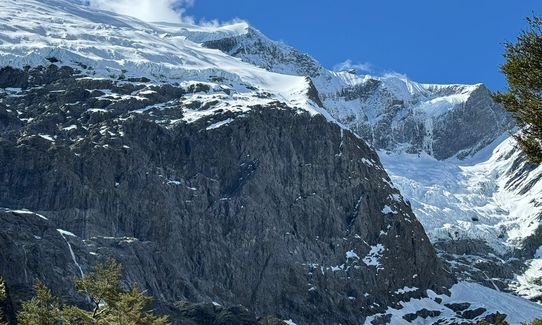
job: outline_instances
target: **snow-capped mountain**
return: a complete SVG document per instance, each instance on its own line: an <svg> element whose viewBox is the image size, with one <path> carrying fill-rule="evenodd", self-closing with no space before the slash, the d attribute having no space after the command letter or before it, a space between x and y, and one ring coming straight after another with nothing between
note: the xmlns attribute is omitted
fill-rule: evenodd
<svg viewBox="0 0 542 325"><path fill-rule="evenodd" d="M207 49L187 39L183 36L171 35L164 30L137 20L82 6L65 0L25 1L7 0L0 3L1 40L0 49L0 66L9 66L17 68L30 67L49 64L51 60L79 69L83 75L98 77L129 79L133 77L144 78L160 83L177 83L185 81L194 81L225 80L235 96L249 96L260 99L268 94L270 98L266 101L281 100L292 106L310 110L319 108L308 101L306 94L310 88L306 78L302 77L273 73L242 62L219 51Z"/></svg>
<svg viewBox="0 0 542 325"><path fill-rule="evenodd" d="M287 74L309 76L316 87L324 107L335 119L354 131L379 150L379 154L394 183L408 200L432 240L462 278L474 279L489 286L497 286L501 289L512 290L535 301L542 295L540 264L537 249L542 243L538 238L540 220L542 219L541 189L542 168L525 163L511 135L515 130L511 117L491 99L489 90L483 85L442 85L420 84L399 75L373 76L359 76L351 72L335 72L327 70L310 57L284 44L270 40L258 31L247 25L237 25L235 31L226 35L219 29L202 32L194 40L271 71ZM178 32L191 39L191 34L179 27Z"/></svg>
<svg viewBox="0 0 542 325"><path fill-rule="evenodd" d="M62 296L77 300L78 296L67 288L66 279L86 273L101 257L112 255L125 264L127 277L144 285L158 300L158 309L184 321L180 300L210 303L214 314L222 313L218 305L246 305L257 315L271 314L296 323L412 323L492 321L500 311L513 323L542 316L541 306L496 290L511 289L531 299L539 294L540 241L536 237L540 215L541 169L525 163L506 132L514 130L511 118L492 101L484 85L425 85L394 75L376 77L329 71L311 57L281 43L275 42L245 23L217 27L148 22L86 7L83 2L60 0L4 0L0 2L0 160L7 161L0 168L0 272L6 277L11 301L26 299L35 277L41 278ZM495 289L456 280L440 262L430 241L461 281L475 281Z"/></svg>
<svg viewBox="0 0 542 325"><path fill-rule="evenodd" d="M541 277L539 226L542 215L541 205L542 189L542 167L527 164L510 136L505 134L473 157L463 160L454 159L439 161L428 155L415 155L380 152L380 157L393 182L409 201L429 236L443 256L462 279L475 280L488 286L513 291L527 298L539 301L542 291L538 281Z"/></svg>
<svg viewBox="0 0 542 325"><path fill-rule="evenodd" d="M399 75L390 74L382 77L360 76L350 72L339 72L329 71L308 55L284 44L270 40L257 30L245 24L238 24L230 27L209 28L196 33L185 26L168 25L170 31L186 37L200 43L206 47L218 49L241 60L277 73L310 77L319 93L319 97L328 111L341 123L347 126L377 148L397 152L417 153L425 152L440 160L455 156L462 158L473 154L491 143L504 132L509 131L512 126L511 118L490 98L488 89L483 84L471 85L451 85L419 84Z"/></svg>

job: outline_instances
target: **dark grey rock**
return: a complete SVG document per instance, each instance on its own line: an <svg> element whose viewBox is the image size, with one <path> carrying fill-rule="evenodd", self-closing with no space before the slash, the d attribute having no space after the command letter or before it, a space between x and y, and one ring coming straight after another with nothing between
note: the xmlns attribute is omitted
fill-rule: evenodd
<svg viewBox="0 0 542 325"><path fill-rule="evenodd" d="M78 78L63 68L49 68L35 71L18 71L22 75L38 75L28 80L48 80L40 89L29 87L16 98L4 97L8 104L17 106L22 124L13 123L0 136L0 167L0 206L7 208L0 215L0 272L5 275L15 304L29 297L34 279L40 278L65 300L84 304L84 299L69 288L72 278L90 270L101 257L113 256L124 265L126 282L137 282L155 297L158 311L176 315L174 302L186 300L196 303L216 302L226 306L244 305L256 315L275 315L281 319L292 319L300 324L360 323L366 316L380 312L401 299L388 293L407 286L419 288L420 296L427 288L441 293L455 281L444 269L422 228L407 204L393 196L400 193L391 186L374 150L356 136L319 116L302 114L280 103L254 107L242 117L227 112L190 123L169 124L183 115L183 94L192 90L165 86L143 104L131 100L105 102L102 111L88 111L98 102L92 92L76 91L83 81L86 89L98 89L105 84L117 92L128 92L146 85L135 84L130 86ZM379 265L367 265L363 260L373 247L380 244L384 248L378 256ZM168 100L168 108L137 113L131 111ZM216 129L207 129L207 125L232 117L233 122ZM13 209L27 209L45 216L47 221L34 214L16 214ZM77 236L64 235L56 229L66 229ZM381 212L387 204L395 213ZM21 82L9 72L11 82ZM346 257L349 251L355 252L358 257ZM238 309L233 317L243 317ZM64 130L74 124L78 129Z"/></svg>
<svg viewBox="0 0 542 325"><path fill-rule="evenodd" d="M419 310L415 313L410 313L403 316L403 317L406 321L411 322L417 319L417 318L421 318L425 319L430 317L432 318L437 317L441 315L440 311L433 310L429 310L425 308L424 308L420 310Z"/></svg>
<svg viewBox="0 0 542 325"><path fill-rule="evenodd" d="M386 314L384 315L380 315L375 317L371 322L372 325L380 325L389 324L392 318L392 315L390 314Z"/></svg>
<svg viewBox="0 0 542 325"><path fill-rule="evenodd" d="M500 105L494 102L489 91L485 86L480 85L472 94L464 105L453 110L449 113L434 122L432 131L434 141L432 145L435 158L440 159L445 159L457 154L460 159L472 154L485 147L495 140L500 135L511 130L514 125L510 115L506 113Z"/></svg>
<svg viewBox="0 0 542 325"><path fill-rule="evenodd" d="M488 315L489 316L484 317L484 321L490 324L497 324L497 321L501 321L506 319L507 315L506 314L502 314L498 312L496 312L496 313Z"/></svg>
<svg viewBox="0 0 542 325"><path fill-rule="evenodd" d="M527 246L521 249L504 254L495 251L482 240L450 240L435 242L434 246L439 254L444 260L449 261L449 267L456 277L461 280L477 282L491 288L495 288L502 291L508 291L516 274L522 274L526 269L526 261L530 259L534 255L534 251L529 255L529 250L536 250L539 246ZM534 238L526 240L526 243L536 243L541 239Z"/></svg>
<svg viewBox="0 0 542 325"><path fill-rule="evenodd" d="M451 304L445 304L446 307L454 311L454 312L458 312L463 311L469 308L472 305L469 303L455 303Z"/></svg>
<svg viewBox="0 0 542 325"><path fill-rule="evenodd" d="M404 319L408 322L410 323L414 321L414 320L418 318L418 315L415 313L410 313L405 315L404 314L403 319Z"/></svg>
<svg viewBox="0 0 542 325"><path fill-rule="evenodd" d="M317 77L323 70L319 63L307 54L299 52L293 48L284 45L267 39L262 33L249 26L247 33L233 37L229 37L221 39L212 40L204 42L203 46L214 49L220 50L230 55L239 57L245 61L261 67L270 71L275 71L280 73L291 74L310 77Z"/></svg>
<svg viewBox="0 0 542 325"><path fill-rule="evenodd" d="M487 311L485 308L476 308L478 309L471 310L467 310L462 313L462 316L467 319L473 319L483 314Z"/></svg>

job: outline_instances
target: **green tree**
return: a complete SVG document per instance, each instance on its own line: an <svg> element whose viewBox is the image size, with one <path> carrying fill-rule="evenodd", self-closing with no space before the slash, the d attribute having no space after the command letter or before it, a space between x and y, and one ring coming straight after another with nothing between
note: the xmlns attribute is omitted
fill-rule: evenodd
<svg viewBox="0 0 542 325"><path fill-rule="evenodd" d="M75 289L88 295L94 306L92 313L92 318L99 319L109 311L109 310L119 298L122 292L121 286L122 272L121 265L114 260L110 258L103 263L99 263L96 268L95 272L84 275L82 278L75 280Z"/></svg>
<svg viewBox="0 0 542 325"><path fill-rule="evenodd" d="M0 303L4 302L5 301L7 297L6 292L6 288L4 279L1 276L0 279ZM8 323L4 323L5 317L3 312L0 308L0 324L3 325L7 324Z"/></svg>
<svg viewBox="0 0 542 325"><path fill-rule="evenodd" d="M520 323L523 325L542 325L542 319L537 319L529 323Z"/></svg>
<svg viewBox="0 0 542 325"><path fill-rule="evenodd" d="M6 299L6 293L5 282L3 278L1 276L0 278L0 301L2 301Z"/></svg>
<svg viewBox="0 0 542 325"><path fill-rule="evenodd" d="M17 316L18 323L22 325L55 325L61 318L61 312L60 305L49 289L39 280L34 284L35 295L32 299L23 303L21 312Z"/></svg>
<svg viewBox="0 0 542 325"><path fill-rule="evenodd" d="M50 291L42 284L38 282L36 286L36 296L30 301L23 303L23 309L19 314L17 318L21 325L54 324L75 325L168 325L167 317L154 315L150 312L146 312L145 308L152 300L147 296L135 285L128 291L124 291L121 286L122 274L121 265L111 258L102 263L98 264L95 271L87 274L75 281L75 288L89 297L94 307L89 310L82 309L78 307L66 305L61 307L52 296Z"/></svg>
<svg viewBox="0 0 542 325"><path fill-rule="evenodd" d="M521 32L517 39L516 43L509 42L505 44L505 62L500 68L506 77L508 84L508 91L504 93L498 93L494 95L494 99L505 107L508 111L512 112L522 129L521 133L515 136L523 151L531 162L542 163L542 17L537 17L527 18L529 28Z"/></svg>
<svg viewBox="0 0 542 325"><path fill-rule="evenodd" d="M122 293L119 298L119 299L114 302L114 307L108 318L112 324L141 325L164 325L169 323L166 317L157 317L150 313L144 311L145 306L151 302L151 298L141 293L138 287L134 286L130 291Z"/></svg>

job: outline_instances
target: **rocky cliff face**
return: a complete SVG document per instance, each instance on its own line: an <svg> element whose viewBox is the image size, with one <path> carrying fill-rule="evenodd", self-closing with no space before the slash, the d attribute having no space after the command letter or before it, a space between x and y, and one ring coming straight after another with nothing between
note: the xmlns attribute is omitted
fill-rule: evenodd
<svg viewBox="0 0 542 325"><path fill-rule="evenodd" d="M58 295L74 300L83 299L67 289L71 278L87 271L101 258L112 255L123 263L127 280L140 282L167 310L179 300L245 305L259 315L271 314L302 323L355 323L408 297L423 295L426 289L441 291L453 282L437 258L420 224L391 183L376 154L362 139L319 116L296 110L281 103L247 106L244 113L218 112L190 123L182 120L188 110L204 113L215 108L213 102L194 103L193 97L212 92L207 84L194 84L188 87L84 78L71 68L52 66L24 71L5 67L0 73L2 91L0 106L1 125L0 160L8 163L0 165L0 244L0 271L6 278L13 302L28 298L35 277L47 282ZM417 288L409 292L395 293L403 287Z"/></svg>
<svg viewBox="0 0 542 325"><path fill-rule="evenodd" d="M512 122L503 109L492 101L489 91L483 85L465 86L435 86L415 84L408 80L392 76L381 79L367 79L358 85L346 88L335 94L328 94L323 101L334 117L338 116L339 120L360 134L377 148L391 152L426 153L440 160L455 157L462 159L472 155L489 144L498 136L510 129ZM346 113L345 106L355 106L360 108Z"/></svg>

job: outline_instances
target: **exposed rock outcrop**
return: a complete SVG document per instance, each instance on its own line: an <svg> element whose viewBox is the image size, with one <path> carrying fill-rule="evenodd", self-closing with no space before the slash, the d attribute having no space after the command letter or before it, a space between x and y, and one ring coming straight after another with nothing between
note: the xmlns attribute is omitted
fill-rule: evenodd
<svg viewBox="0 0 542 325"><path fill-rule="evenodd" d="M4 119L0 143L0 160L6 162L0 166L0 206L5 208L0 215L0 271L6 278L15 302L28 297L34 278L40 278L62 297L76 301L78 296L67 286L73 277L89 270L100 257L113 256L123 263L127 280L139 282L165 307L181 300L245 306L258 315L273 315L301 323L355 323L406 298L395 291L406 286L419 289L407 294L411 297L423 295L426 289L442 291L454 281L443 268L421 226L384 171L374 150L352 133L318 115L312 116L278 103L266 106L250 105L244 114L216 113L189 123L181 120L186 109L210 110L214 102L203 102L189 108L183 105L195 90L176 86L152 86L153 91L141 92L150 85L80 77L70 68L52 67L16 72L12 70L3 87L24 89L3 92L1 110L10 118ZM143 99L130 96L138 91ZM42 84L40 76L47 76L47 82ZM198 91L211 91L203 86Z"/></svg>

